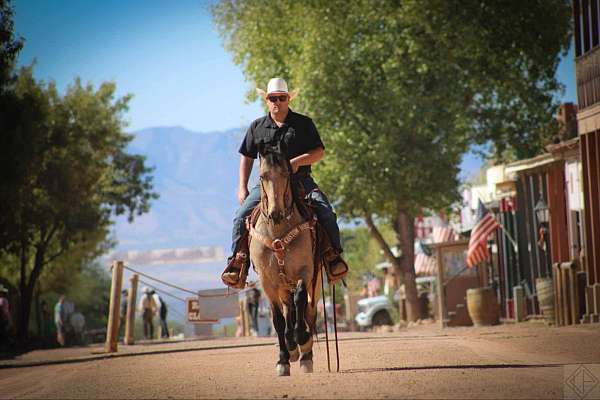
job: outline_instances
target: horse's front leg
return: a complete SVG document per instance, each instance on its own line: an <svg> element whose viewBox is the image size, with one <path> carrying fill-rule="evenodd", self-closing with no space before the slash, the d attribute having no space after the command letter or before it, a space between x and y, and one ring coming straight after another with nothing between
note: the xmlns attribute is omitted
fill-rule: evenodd
<svg viewBox="0 0 600 400"><path fill-rule="evenodd" d="M285 330L286 322L281 309L279 305L271 303L271 306L273 314L273 324L277 333L279 345L279 359L277 363L277 372L278 376L289 376L290 372L289 353L287 349L285 337Z"/></svg>
<svg viewBox="0 0 600 400"><path fill-rule="evenodd" d="M313 372L312 349L313 343L313 339L307 325L305 320L308 303L308 294L305 282L303 280L299 280L297 284L294 300L296 308L296 322L294 329L297 342L300 348L301 355L300 358L300 366L302 371L308 373Z"/></svg>
<svg viewBox="0 0 600 400"><path fill-rule="evenodd" d="M293 293L289 293L289 297L284 306L286 323L285 334L286 341L287 345L287 349L289 353L289 361L292 362L298 361L300 354L296 338L295 332L296 320L297 322L296 313L296 307L294 301L294 297Z"/></svg>

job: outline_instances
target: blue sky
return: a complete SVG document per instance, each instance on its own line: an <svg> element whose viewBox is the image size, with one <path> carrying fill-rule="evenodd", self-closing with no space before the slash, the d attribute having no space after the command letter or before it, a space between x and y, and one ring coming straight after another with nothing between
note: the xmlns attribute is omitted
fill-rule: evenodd
<svg viewBox="0 0 600 400"><path fill-rule="evenodd" d="M244 94L251 87L244 80L240 69L231 62L231 56L223 50L220 39L211 22L208 2L187 0L168 1L164 0L125 1L109 0L98 1L84 0L73 1L59 0L15 0L15 30L26 39L25 46L19 58L19 64L28 64L37 59L35 73L38 78L55 80L60 88L65 88L76 75L95 84L108 80L116 81L119 94L134 93L128 117L131 131L152 126L166 126L179 125L195 131L214 131L245 125L263 111L258 104L245 104Z"/></svg>
<svg viewBox="0 0 600 400"><path fill-rule="evenodd" d="M263 111L259 103L246 104L244 94L253 87L244 80L241 70L232 63L230 55L223 49L220 38L212 25L208 1L190 0L167 1L163 0L105 0L101 1L83 0L14 0L16 31L27 40L19 59L21 65L37 60L35 71L37 77L45 80L54 79L60 88L64 88L77 76L97 84L106 80L115 80L119 94L134 93L128 117L131 131L153 126L182 126L190 130L206 132L244 126ZM562 62L558 71L558 77L566 86L565 101L575 101L574 55L570 53Z"/></svg>

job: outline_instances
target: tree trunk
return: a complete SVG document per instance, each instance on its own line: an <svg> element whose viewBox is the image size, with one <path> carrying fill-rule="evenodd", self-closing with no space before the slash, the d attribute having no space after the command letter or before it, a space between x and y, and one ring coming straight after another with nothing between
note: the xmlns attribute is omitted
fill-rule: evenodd
<svg viewBox="0 0 600 400"><path fill-rule="evenodd" d="M27 323L29 316L26 305L31 301L26 298L27 286L27 266L28 262L27 251L27 243L22 240L20 252L20 275L19 290L20 298L19 305L20 311L17 325L18 339L24 341L27 339Z"/></svg>
<svg viewBox="0 0 600 400"><path fill-rule="evenodd" d="M37 334L40 338L43 337L43 322L41 314L40 296L40 292L39 288L35 292L34 298L35 310L35 317L37 328Z"/></svg>
<svg viewBox="0 0 600 400"><path fill-rule="evenodd" d="M369 232L380 246L383 251L386 258L393 266L399 281L399 285L403 283L405 287L406 303L407 307L406 318L407 321L416 321L419 317L419 308L417 290L415 280L414 261L414 234L413 229L414 221L414 217L410 216L405 212L400 212L397 220L394 224L394 228L402 253L402 257L396 257L377 228L371 216L366 214L365 219ZM400 302L399 307L399 315L403 317L403 310Z"/></svg>
<svg viewBox="0 0 600 400"><path fill-rule="evenodd" d="M403 274L402 279L405 289L407 321L415 321L420 318L420 311L418 297L418 292L415 280L416 276L414 265L414 216L410 215L405 209L399 209L397 218L394 222L394 228L401 252L400 263L400 269Z"/></svg>
<svg viewBox="0 0 600 400"><path fill-rule="evenodd" d="M20 280L21 284L20 293L21 297L20 306L20 314L18 330L18 337L20 341L25 342L29 337L29 321L31 313L31 308L35 286L44 264L45 250L44 246L41 245L36 247L33 268L28 280L26 276L27 266L27 261L26 250L21 249L21 275Z"/></svg>

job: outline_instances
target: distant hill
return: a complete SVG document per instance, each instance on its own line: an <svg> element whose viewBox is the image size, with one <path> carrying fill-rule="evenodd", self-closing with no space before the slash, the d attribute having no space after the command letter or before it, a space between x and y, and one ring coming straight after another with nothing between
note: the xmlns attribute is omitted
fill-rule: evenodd
<svg viewBox="0 0 600 400"><path fill-rule="evenodd" d="M136 219L132 225L123 218L119 218L115 227L119 250L147 249L217 245L228 247L230 239L232 218L237 207L236 194L238 179L239 156L237 152L243 133L239 128L221 132L200 133L190 131L180 127L156 127L134 132L135 138L130 145L131 152L147 156L147 165L155 167L153 174L155 189L160 195L159 199L153 202L150 212Z"/></svg>

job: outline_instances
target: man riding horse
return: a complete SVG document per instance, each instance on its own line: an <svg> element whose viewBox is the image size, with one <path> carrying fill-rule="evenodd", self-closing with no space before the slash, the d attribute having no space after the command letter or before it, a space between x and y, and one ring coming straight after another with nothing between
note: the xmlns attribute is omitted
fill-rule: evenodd
<svg viewBox="0 0 600 400"><path fill-rule="evenodd" d="M267 115L252 122L239 149L240 155L238 199L241 205L237 211L233 222L232 247L232 256L228 258L227 266L222 275L223 282L230 287L244 288L250 263L246 219L260 202L261 191L258 183L249 193L248 182L254 161L257 157L258 149L261 144L271 143L291 133L292 140L288 145L287 155L291 165L294 181L306 196L318 219L328 236L331 246L323 256L330 281L340 281L347 273L348 267L341 256L342 250L336 216L326 196L321 192L311 176L311 165L322 159L324 154L324 146L315 125L310 118L295 112L288 107L295 93L289 93L286 81L281 78L274 78L269 81L266 92L257 89L267 104L269 111Z"/></svg>

